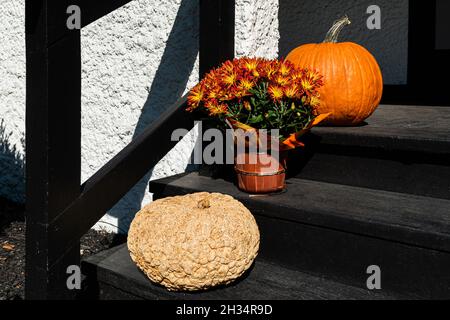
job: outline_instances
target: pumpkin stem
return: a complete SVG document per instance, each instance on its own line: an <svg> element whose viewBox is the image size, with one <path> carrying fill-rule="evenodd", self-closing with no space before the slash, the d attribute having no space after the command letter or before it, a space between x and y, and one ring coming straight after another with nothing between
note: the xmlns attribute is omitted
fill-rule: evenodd
<svg viewBox="0 0 450 320"><path fill-rule="evenodd" d="M322 42L325 43L335 43L338 41L338 37L342 29L346 26L351 24L351 21L350 21L348 16L347 15L334 22L333 26L328 31L324 41Z"/></svg>

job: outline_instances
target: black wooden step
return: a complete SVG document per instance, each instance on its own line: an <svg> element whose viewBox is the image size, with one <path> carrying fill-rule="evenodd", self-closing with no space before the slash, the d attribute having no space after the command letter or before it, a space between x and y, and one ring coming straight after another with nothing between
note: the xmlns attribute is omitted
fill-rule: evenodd
<svg viewBox="0 0 450 320"><path fill-rule="evenodd" d="M220 179L216 179L196 173L190 173L150 182L150 188L156 198L183 194L200 191L218 192L229 194L242 201L255 215L261 231L261 258L300 270L330 277L363 288L366 284L368 265L378 265L382 270L384 287L390 290L433 298L450 297L450 201L446 200L347 186L294 178L289 180L287 192L277 195L253 197L239 191L233 183Z"/></svg>
<svg viewBox="0 0 450 320"><path fill-rule="evenodd" d="M359 127L316 127L306 139L306 149L298 150L291 155L292 160L289 165L290 174L301 178L355 186L441 198L450 199L450 107L400 106L383 105L367 120L367 124Z"/></svg>
<svg viewBox="0 0 450 320"><path fill-rule="evenodd" d="M370 291L366 289L357 288L300 272L287 269L258 258L253 266L242 279L229 286L200 293L182 293L170 292L159 286L152 284L131 260L126 245L122 245L83 260L83 272L89 280L90 290L95 292L97 298L104 299L156 299L160 300L167 299L200 300L208 299L221 300L233 300L250 299L260 300L271 299L276 300L281 299L285 300L292 299L367 299L405 299L405 296L387 293L383 290Z"/></svg>
<svg viewBox="0 0 450 320"><path fill-rule="evenodd" d="M424 152L436 154L450 154L450 107L411 106L391 105L380 105L371 117L367 119L365 124L357 127L317 127L313 129L313 132L321 136L325 144L336 144L345 146L378 147L385 149L403 151Z"/></svg>

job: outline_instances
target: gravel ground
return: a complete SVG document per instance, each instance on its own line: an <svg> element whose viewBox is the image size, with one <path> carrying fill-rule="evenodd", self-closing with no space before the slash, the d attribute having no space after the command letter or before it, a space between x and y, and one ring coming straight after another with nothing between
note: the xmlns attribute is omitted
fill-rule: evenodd
<svg viewBox="0 0 450 320"><path fill-rule="evenodd" d="M0 300L24 299L24 289L25 249L25 234L24 211L23 206L14 204L4 199L0 199ZM90 230L81 240L81 254L83 258L92 255L116 245L125 241L124 237L101 231Z"/></svg>

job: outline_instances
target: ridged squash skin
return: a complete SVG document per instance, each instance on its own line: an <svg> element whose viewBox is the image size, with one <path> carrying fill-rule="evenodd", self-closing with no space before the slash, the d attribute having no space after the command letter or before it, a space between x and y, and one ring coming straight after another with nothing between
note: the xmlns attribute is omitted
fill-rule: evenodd
<svg viewBox="0 0 450 320"><path fill-rule="evenodd" d="M202 192L180 196L170 197L154 201L142 209L135 217L130 227L128 238L128 248L132 259L150 280L165 287L171 291L197 291L231 283L244 274L251 266L258 253L260 241L259 229L253 216L243 204L229 195Z"/></svg>
<svg viewBox="0 0 450 320"><path fill-rule="evenodd" d="M326 40L322 43L316 44L307 44L296 48L285 58L298 66L317 70L324 78L324 86L319 90L321 103L319 109L320 113L332 113L325 122L327 125L346 126L359 125L373 113L381 101L383 90L383 80L381 70L374 56L362 46L352 42L337 43L337 36L343 25L351 23L347 20L339 20L330 30Z"/></svg>

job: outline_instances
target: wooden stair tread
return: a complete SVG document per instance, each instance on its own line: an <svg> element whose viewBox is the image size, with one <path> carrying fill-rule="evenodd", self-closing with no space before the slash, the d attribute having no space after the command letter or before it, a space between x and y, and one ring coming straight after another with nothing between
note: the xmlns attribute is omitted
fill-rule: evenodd
<svg viewBox="0 0 450 320"><path fill-rule="evenodd" d="M367 125L356 127L316 127L311 131L323 138L321 143L348 146L377 147L385 149L392 149L406 151L415 151L442 154L450 154L450 107L409 106L395 105L380 105L371 117L366 120Z"/></svg>
<svg viewBox="0 0 450 320"><path fill-rule="evenodd" d="M120 298L120 292L124 292L128 298L147 299L179 299L188 300L192 299L199 300L205 299L226 300L254 299L259 300L272 299L276 300L287 299L305 300L312 299L344 299L348 300L355 299L404 299L405 296L396 295L382 291L372 291L347 285L319 277L281 267L257 258L253 267L237 282L228 286L200 293L182 293L170 292L159 286L152 284L147 278L136 266L130 258L126 245L121 245L88 258L83 261L83 271L88 277L95 278L99 285L106 284L109 288L113 288L115 297Z"/></svg>
<svg viewBox="0 0 450 320"><path fill-rule="evenodd" d="M171 196L201 191L218 192L228 194L240 200L250 208L256 208L259 214L285 220L368 236L430 249L450 252L450 201L446 200L393 192L355 187L295 178L287 180L287 192L276 195L252 197L238 190L233 183L220 179L214 179L196 172L179 175L150 182L150 191L165 196Z"/></svg>

